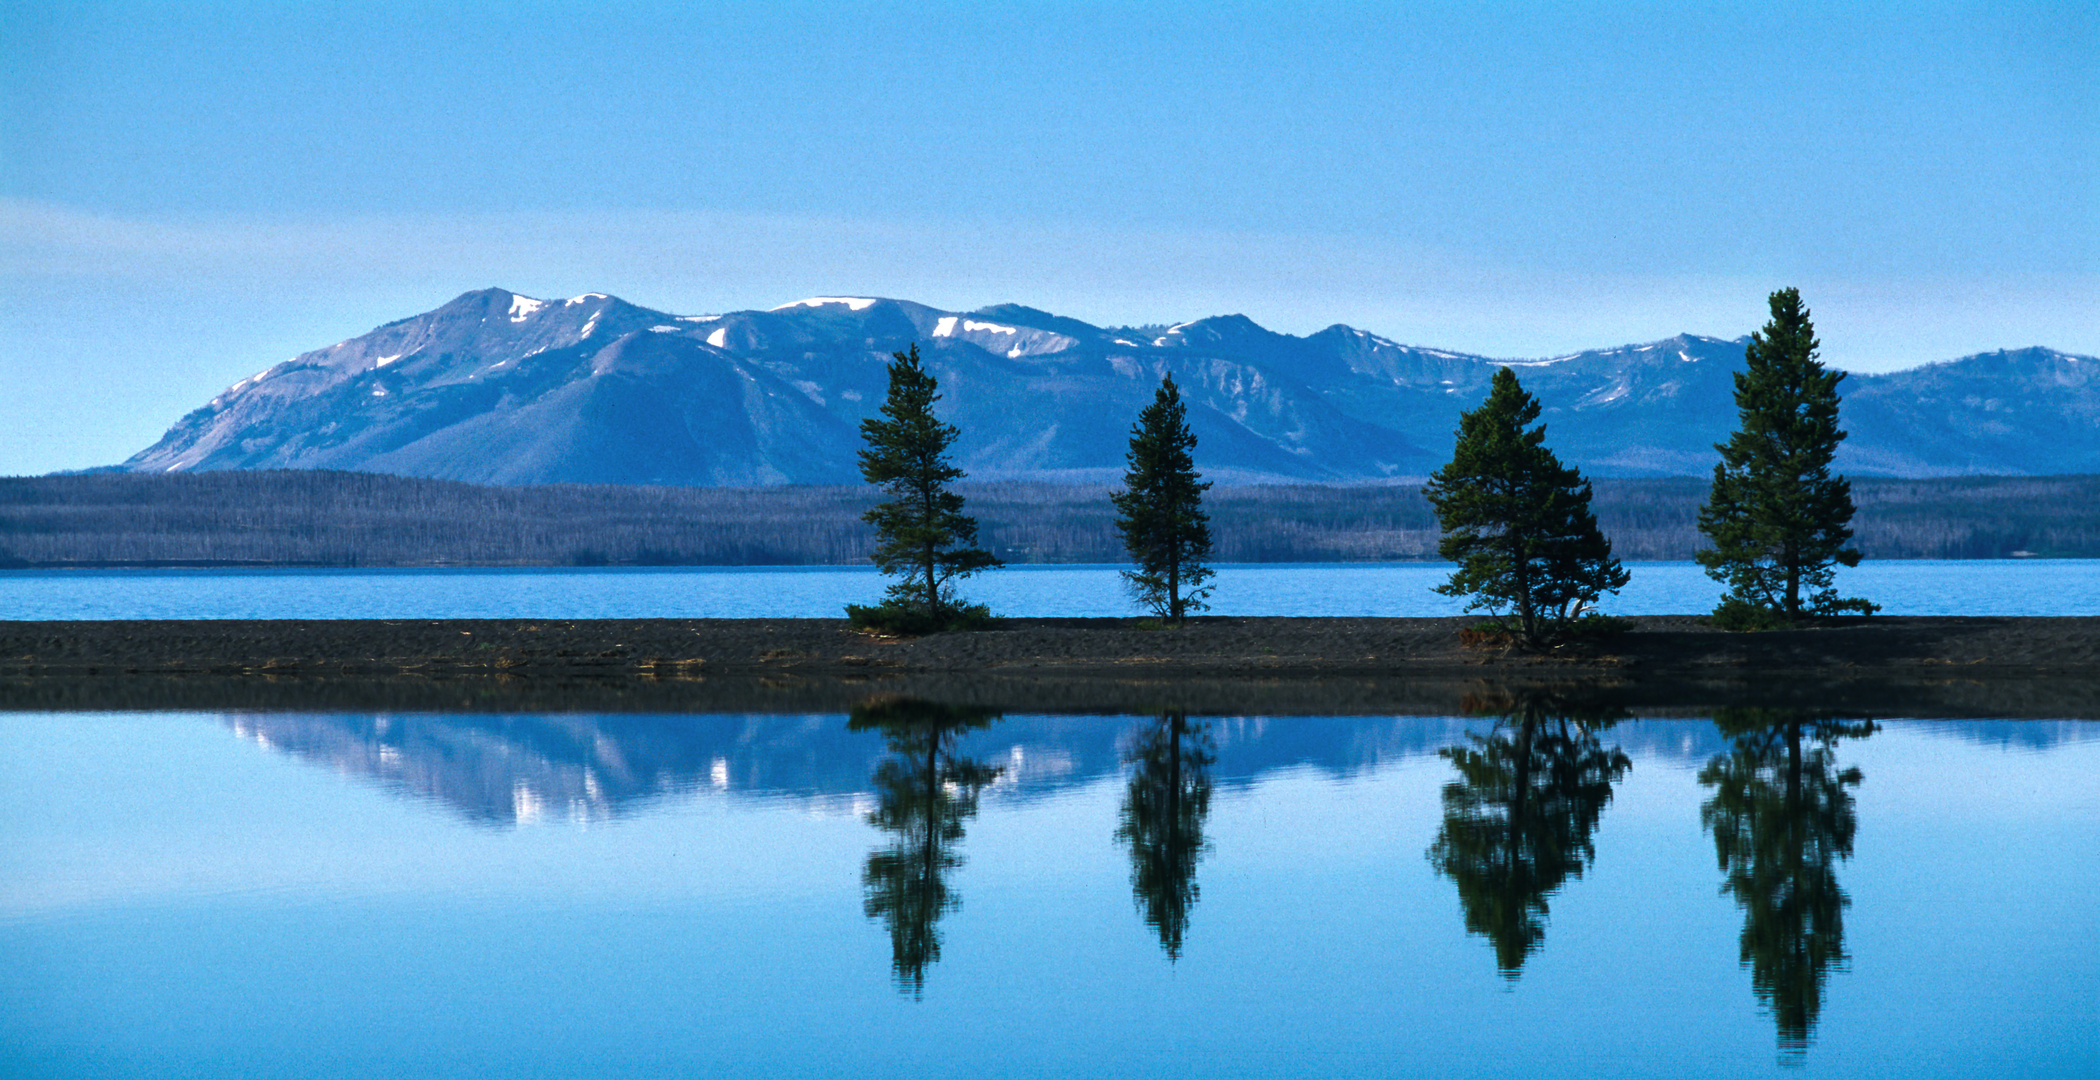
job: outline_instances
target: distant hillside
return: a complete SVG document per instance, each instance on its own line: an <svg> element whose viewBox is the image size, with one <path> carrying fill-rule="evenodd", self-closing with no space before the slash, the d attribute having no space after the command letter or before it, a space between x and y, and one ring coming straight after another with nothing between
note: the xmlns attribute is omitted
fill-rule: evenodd
<svg viewBox="0 0 2100 1080"><path fill-rule="evenodd" d="M1510 364L1545 404L1551 446L1595 477L1703 475L1734 423L1731 375L1743 365L1744 341L1690 335L1548 359L1502 360L1411 346L1340 325L1303 337L1273 333L1237 314L1148 329L1102 328L1012 303L959 314L900 300L825 296L766 311L675 317L598 293L548 302L492 288L268 368L228 388L122 467L149 473L244 469L338 469L494 484L593 483L704 486L855 483L858 422L881 404L888 354L918 343L942 382L941 415L962 428L957 460L978 480L1111 482L1120 471L1130 425L1166 371L1184 387L1204 473L1223 482L1347 482L1424 476L1447 460L1459 410L1478 404L1496 367ZM2100 472L2100 360L2035 348L1981 355L1888 375L1848 378L1841 467L1857 476L2036 475Z"/></svg>
<svg viewBox="0 0 2100 1080"><path fill-rule="evenodd" d="M864 563L873 537L859 516L874 496L864 487L703 488L612 485L490 486L328 471L230 471L171 475L120 474L0 479L0 565L290 565L335 566L681 564L730 565ZM2100 476L2040 478L1862 479L1855 482L1859 546L1872 558L1993 558L2023 554L2100 558ZM1434 518L1414 484L1352 486L1291 485L1216 488L1208 499L1220 562L1432 560L1437 538ZM1015 563L1120 562L1123 556L1103 487L1009 482L964 487L988 548ZM1707 485L1690 478L1600 480L1596 486L1599 519L1621 558L1687 559L1697 543L1693 522Z"/></svg>

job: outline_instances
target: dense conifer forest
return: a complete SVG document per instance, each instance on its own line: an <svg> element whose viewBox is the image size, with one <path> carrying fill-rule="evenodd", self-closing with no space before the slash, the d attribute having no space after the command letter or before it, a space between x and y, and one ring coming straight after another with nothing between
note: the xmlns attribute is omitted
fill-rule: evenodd
<svg viewBox="0 0 2100 1080"><path fill-rule="evenodd" d="M497 487L359 473L310 471L228 472L158 475L116 473L0 479L0 566L187 565L401 566L420 565L691 565L836 564L865 562L875 537L861 516L877 497L868 487L693 488L569 485ZM1868 558L2100 557L2100 475L1902 480L1854 479L1857 545ZM1433 560L1440 533L1416 482L1362 486L1220 486L1205 494L1218 563ZM986 483L959 486L981 526L982 546L1009 563L1119 563L1126 557L1105 486ZM1596 480L1594 509L1621 559L1688 559L1698 542L1695 521L1707 479Z"/></svg>

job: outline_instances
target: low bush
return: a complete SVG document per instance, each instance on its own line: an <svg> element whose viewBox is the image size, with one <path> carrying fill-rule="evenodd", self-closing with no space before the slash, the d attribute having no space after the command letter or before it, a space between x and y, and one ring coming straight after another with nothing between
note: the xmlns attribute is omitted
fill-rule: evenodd
<svg viewBox="0 0 2100 1080"><path fill-rule="evenodd" d="M1555 637L1565 640L1581 640L1615 636L1630 631L1634 625L1632 619L1591 612L1562 624L1555 631Z"/></svg>
<svg viewBox="0 0 2100 1080"><path fill-rule="evenodd" d="M1518 644L1522 638L1520 624L1512 620L1488 619L1460 629L1460 644L1465 647L1498 647Z"/></svg>
<svg viewBox="0 0 2100 1080"><path fill-rule="evenodd" d="M1544 629L1545 643L1554 644L1613 636L1633 629L1633 620L1592 612L1572 620L1546 623ZM1510 647L1524 644L1521 623L1514 618L1497 618L1482 621L1460 630L1461 646L1472 647Z"/></svg>
<svg viewBox="0 0 2100 1080"><path fill-rule="evenodd" d="M922 610L886 604L869 606L848 604L846 608L847 617L855 629L879 634L899 636L918 636L941 632L971 631L988 628L993 621L987 605L967 605L932 617Z"/></svg>
<svg viewBox="0 0 2100 1080"><path fill-rule="evenodd" d="M1766 631L1791 627L1791 623L1782 612L1750 603L1734 597L1727 597L1721 602L1710 618L1711 624L1721 630L1733 632L1749 632Z"/></svg>

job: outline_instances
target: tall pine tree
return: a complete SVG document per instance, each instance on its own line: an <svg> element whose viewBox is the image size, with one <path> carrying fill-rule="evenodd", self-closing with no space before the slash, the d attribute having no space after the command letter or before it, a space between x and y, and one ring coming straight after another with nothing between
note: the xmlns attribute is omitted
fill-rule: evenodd
<svg viewBox="0 0 2100 1080"><path fill-rule="evenodd" d="M947 457L960 429L937 420L932 407L940 397L935 376L924 368L915 343L908 351L895 353L888 367L889 389L880 417L862 420L861 431L866 447L858 455L864 479L882 487L888 499L867 511L863 518L875 526L881 541L871 557L883 573L901 578L889 586L881 608L848 605L848 614L859 624L912 632L945 629L960 620L984 618L984 608L963 606L953 595L952 581L1003 563L976 545L977 522L963 513L964 499L949 487L966 474Z"/></svg>
<svg viewBox="0 0 2100 1080"><path fill-rule="evenodd" d="M1840 371L1827 370L1817 358L1818 340L1798 290L1788 287L1769 295L1770 321L1749 339L1746 370L1735 375L1735 398L1741 425L1726 444L1716 444L1723 461L1715 467L1709 501L1699 510L1698 527L1713 546L1695 554L1709 575L1729 587L1717 613L1727 625L1754 626L1849 611L1872 613L1876 606L1861 598L1839 598L1833 584L1835 565L1857 566L1862 556L1848 545L1853 507L1848 480L1830 471L1838 445L1847 435L1838 427Z"/></svg>
<svg viewBox="0 0 2100 1080"><path fill-rule="evenodd" d="M1630 578L1615 558L1591 511L1592 486L1544 446L1545 425L1525 429L1540 416L1541 406L1523 389L1513 371L1505 366L1495 374L1488 399L1478 408L1461 414L1453 460L1433 475L1423 491L1437 513L1443 534L1438 553L1460 566L1437 592L1473 598L1467 609L1512 610L1526 644L1541 645L1548 633L1596 603L1603 593L1622 589Z"/></svg>
<svg viewBox="0 0 2100 1080"><path fill-rule="evenodd" d="M1124 490L1110 496L1119 514L1116 525L1137 568L1122 574L1136 599L1162 618L1179 624L1188 612L1206 610L1213 572L1203 563L1212 549L1208 518L1201 506L1202 493L1212 486L1195 471L1191 454L1197 440L1188 427L1178 388L1169 373L1131 431Z"/></svg>

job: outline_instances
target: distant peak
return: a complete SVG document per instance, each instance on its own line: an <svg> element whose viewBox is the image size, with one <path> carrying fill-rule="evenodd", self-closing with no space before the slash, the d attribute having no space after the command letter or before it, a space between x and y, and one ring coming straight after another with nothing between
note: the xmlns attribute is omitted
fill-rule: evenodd
<svg viewBox="0 0 2100 1080"><path fill-rule="evenodd" d="M801 307L819 308L829 305L845 305L849 310L857 312L864 310L879 302L879 298L845 297L813 297L778 306L769 310L779 312Z"/></svg>
<svg viewBox="0 0 2100 1080"><path fill-rule="evenodd" d="M1173 329L1182 330L1197 328L1222 330L1229 329L1239 331L1255 331L1264 334L1272 333L1242 314L1235 313L1207 317L1179 324Z"/></svg>
<svg viewBox="0 0 2100 1080"><path fill-rule="evenodd" d="M1173 325L1153 343L1162 346L1177 344L1188 346L1217 345L1272 339L1283 336L1268 330L1242 314L1229 314L1209 317Z"/></svg>
<svg viewBox="0 0 2100 1080"><path fill-rule="evenodd" d="M1001 303L980 308L969 314L985 319L1058 333L1083 340L1100 336L1103 332L1100 328L1077 319L1061 316L1023 305L1012 303Z"/></svg>

